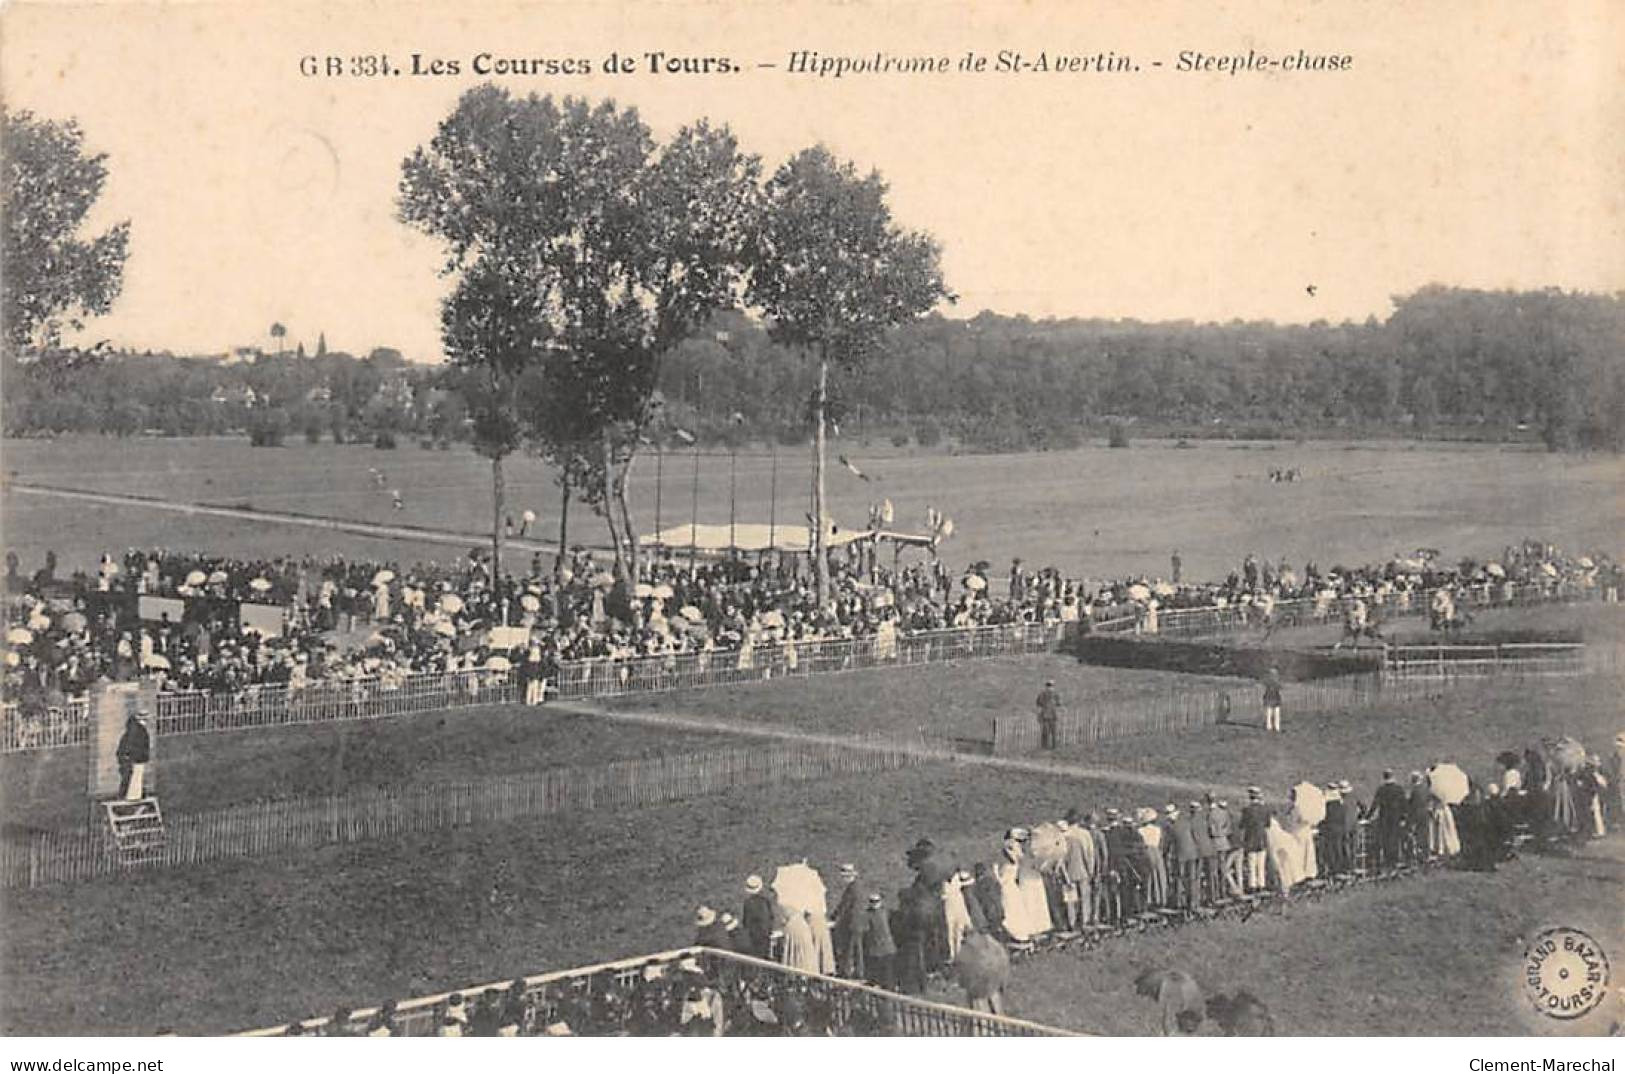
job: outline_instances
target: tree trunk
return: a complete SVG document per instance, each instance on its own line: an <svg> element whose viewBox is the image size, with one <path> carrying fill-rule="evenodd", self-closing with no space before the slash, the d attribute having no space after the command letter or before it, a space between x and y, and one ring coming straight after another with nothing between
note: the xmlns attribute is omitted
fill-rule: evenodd
<svg viewBox="0 0 1625 1074"><path fill-rule="evenodd" d="M826 416L828 367L827 352L821 350L819 358L819 373L815 407L814 508L816 527L812 543L817 599L821 610L828 606L830 599L830 584L825 542L828 526L826 494Z"/></svg>
<svg viewBox="0 0 1625 1074"><path fill-rule="evenodd" d="M500 576L504 537L505 493L505 480L502 458L496 455L492 460L493 488L493 527L492 540L493 560L491 566L492 585L495 586Z"/></svg>
<svg viewBox="0 0 1625 1074"><path fill-rule="evenodd" d="M568 550L567 536L568 532L568 517L571 498L571 484L567 471L561 478L561 500L558 549L554 567L555 583L558 583L565 563Z"/></svg>
<svg viewBox="0 0 1625 1074"><path fill-rule="evenodd" d="M633 452L628 457L618 477L616 484L617 504L621 513L622 526L627 549L630 572L628 576L632 584L636 584L639 578L640 554L637 535L630 513L628 491L630 476L636 456Z"/></svg>
<svg viewBox="0 0 1625 1074"><path fill-rule="evenodd" d="M622 577L626 577L627 564L621 536L615 518L616 502L612 445L610 432L607 427L602 431L603 471L603 512L613 545L615 564Z"/></svg>

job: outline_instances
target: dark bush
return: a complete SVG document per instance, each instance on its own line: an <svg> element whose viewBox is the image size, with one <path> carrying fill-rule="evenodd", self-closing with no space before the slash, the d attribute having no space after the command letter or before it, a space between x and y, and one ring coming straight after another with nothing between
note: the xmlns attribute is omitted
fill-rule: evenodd
<svg viewBox="0 0 1625 1074"><path fill-rule="evenodd" d="M397 446L396 439L393 433L388 431L379 431L374 438L374 448L384 450L395 450Z"/></svg>
<svg viewBox="0 0 1625 1074"><path fill-rule="evenodd" d="M909 446L910 438L906 433L898 432L891 435L891 443L893 447L901 449Z"/></svg>
<svg viewBox="0 0 1625 1074"><path fill-rule="evenodd" d="M942 430L936 423L927 421L919 423L914 428L914 440L921 448L931 448L937 446L942 441Z"/></svg>
<svg viewBox="0 0 1625 1074"><path fill-rule="evenodd" d="M1130 444L1126 425L1122 423L1112 423L1108 429L1108 448L1128 448Z"/></svg>

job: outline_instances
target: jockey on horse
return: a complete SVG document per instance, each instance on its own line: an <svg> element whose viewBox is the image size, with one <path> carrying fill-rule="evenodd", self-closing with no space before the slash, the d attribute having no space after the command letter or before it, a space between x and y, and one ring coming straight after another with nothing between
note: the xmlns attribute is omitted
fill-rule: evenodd
<svg viewBox="0 0 1625 1074"><path fill-rule="evenodd" d="M1345 616L1343 635L1334 646L1334 650L1339 649L1346 642L1351 642L1357 649L1362 636L1386 645L1377 624L1370 615L1369 609L1363 597L1356 597Z"/></svg>

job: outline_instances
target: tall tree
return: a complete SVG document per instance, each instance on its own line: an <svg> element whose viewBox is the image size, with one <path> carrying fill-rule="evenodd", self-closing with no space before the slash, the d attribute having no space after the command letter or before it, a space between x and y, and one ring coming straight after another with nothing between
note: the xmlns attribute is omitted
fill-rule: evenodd
<svg viewBox="0 0 1625 1074"><path fill-rule="evenodd" d="M62 329L81 329L82 317L106 313L121 290L129 236L128 220L92 238L79 237L85 218L101 194L107 177L106 154L86 154L83 133L75 121L59 122L37 118L29 111L0 111L0 168L3 172L3 202L0 206L0 291L5 343L15 352L30 347L45 353L59 346Z"/></svg>
<svg viewBox="0 0 1625 1074"><path fill-rule="evenodd" d="M485 273L513 288L506 314L547 327L546 342L528 357L546 369L548 385L566 404L526 416L543 447L577 454L585 443L596 442L602 455L603 492L595 504L607 521L624 572L637 571L636 535L626 500L626 484L642 430L652 420L654 392L662 356L737 290L759 165L739 151L730 133L700 124L684 129L662 150L634 110L533 94L521 99L488 84L465 93L427 147L420 147L404 164L400 202L402 219L447 243L446 274ZM549 431L547 417L562 412L571 415L566 429Z"/></svg>
<svg viewBox="0 0 1625 1074"><path fill-rule="evenodd" d="M886 199L887 186L877 171L861 177L851 162L839 162L821 145L800 152L783 165L766 184L764 208L753 241L749 297L769 318L771 336L778 342L802 350L815 360L818 374L813 398L814 438L814 531L812 544L819 602L826 605L830 597L826 543L829 527L825 475L830 363L855 372L877 349L885 333L954 298L942 279L938 244L924 233L904 231L894 224Z"/></svg>

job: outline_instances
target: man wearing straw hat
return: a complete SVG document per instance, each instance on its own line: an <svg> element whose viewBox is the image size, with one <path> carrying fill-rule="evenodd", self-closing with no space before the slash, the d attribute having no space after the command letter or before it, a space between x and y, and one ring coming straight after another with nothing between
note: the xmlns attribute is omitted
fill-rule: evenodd
<svg viewBox="0 0 1625 1074"><path fill-rule="evenodd" d="M861 977L863 962L861 946L861 936L854 927L857 916L863 912L863 894L859 889L858 872L854 864L846 863L840 866L840 875L846 885L832 915L831 938L836 960L837 971L841 976L850 978Z"/></svg>
<svg viewBox="0 0 1625 1074"><path fill-rule="evenodd" d="M765 959L770 957L772 933L777 926L775 910L772 900L765 894L763 879L758 875L753 874L744 881L745 898L742 906L741 921L744 934L746 954Z"/></svg>

